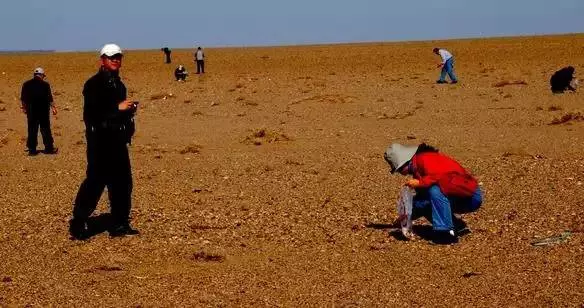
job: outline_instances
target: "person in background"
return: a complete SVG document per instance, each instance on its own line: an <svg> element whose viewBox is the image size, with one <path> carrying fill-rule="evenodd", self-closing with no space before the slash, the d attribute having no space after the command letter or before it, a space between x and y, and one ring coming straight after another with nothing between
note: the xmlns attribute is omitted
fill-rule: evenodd
<svg viewBox="0 0 584 308"><path fill-rule="evenodd" d="M58 113L54 103L50 85L45 80L46 76L43 68L39 67L34 70L32 79L25 82L22 87L21 92L21 109L27 116L28 132L27 145L28 155L33 156L38 154L37 147L38 130L40 129L43 140L44 148L44 153L49 154L55 154L59 151L54 145L54 140L52 136L50 124L50 111L55 115Z"/></svg>
<svg viewBox="0 0 584 308"><path fill-rule="evenodd" d="M458 80L454 72L454 57L450 52L445 49L439 48L433 48L433 52L441 57L441 63L439 63L437 67L442 68L439 80L436 82L439 84L443 84L448 82L445 79L447 74L451 80L451 83L454 84L458 83Z"/></svg>
<svg viewBox="0 0 584 308"><path fill-rule="evenodd" d="M204 53L201 47L198 47L194 55L195 60L197 69L197 74L201 74L204 73Z"/></svg>
<svg viewBox="0 0 584 308"><path fill-rule="evenodd" d="M171 50L167 47L163 47L165 48L161 48L161 51L163 51L165 55L165 62L166 64L170 64L171 62Z"/></svg>
<svg viewBox="0 0 584 308"><path fill-rule="evenodd" d="M180 82L185 81L188 74L185 67L183 65L179 65L175 70L174 73L176 80Z"/></svg>
<svg viewBox="0 0 584 308"><path fill-rule="evenodd" d="M575 92L576 90L575 86L571 83L575 80L574 76L575 70L573 66L569 66L561 69L555 72L552 76L550 80L551 89L552 93L557 94L564 93L566 89Z"/></svg>
<svg viewBox="0 0 584 308"><path fill-rule="evenodd" d="M384 154L384 158L389 165L391 174L397 172L403 175L411 175L413 178L407 180L405 185L415 189L416 193L413 201L412 220L424 216L431 222L434 232L432 240L438 244L448 244L457 243L459 235L469 232L464 222L453 213L467 213L477 211L482 204L482 192L475 178L471 175L455 160L441 153L435 148L424 143L416 146L408 146L395 143L387 148Z"/></svg>
<svg viewBox="0 0 584 308"><path fill-rule="evenodd" d="M83 118L86 127L87 155L87 166L86 177L80 187L74 203L73 216L70 222L69 231L72 239L79 240L87 239L90 235L87 226L88 220L96 207L105 187L107 186L110 203L112 220L109 232L111 237L140 234L130 226L131 196L133 186L129 154L127 144L130 143L135 129L133 118L137 110L138 103L127 99L127 90L119 75L123 57L121 48L114 44L106 44L101 50L100 54L101 66L98 72L86 81L83 90L84 101Z"/></svg>

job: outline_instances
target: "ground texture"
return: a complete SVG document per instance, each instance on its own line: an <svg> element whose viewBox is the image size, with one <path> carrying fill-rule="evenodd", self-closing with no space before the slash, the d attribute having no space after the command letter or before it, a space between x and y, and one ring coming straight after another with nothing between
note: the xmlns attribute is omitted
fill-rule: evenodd
<svg viewBox="0 0 584 308"><path fill-rule="evenodd" d="M584 73L584 35L550 37L295 47L207 49L206 75L192 75L185 84L173 81L174 65L183 64L194 72L191 51L175 50L173 65L165 65L160 51L127 51L122 74L131 97L142 102L137 118L137 133L131 148L134 182L133 224L143 233L137 237L111 239L105 231L85 242L70 241L66 230L73 200L85 173L85 147L81 91L84 81L97 70L96 54L0 55L0 306L530 306L578 306L584 304L584 155L584 118L583 93L551 95L548 82L552 72L569 64ZM404 176L390 176L381 154L392 141L413 144L425 141L454 157L478 177L485 192L485 203L479 212L464 217L472 231L455 246L434 246L425 239L427 221L419 221L418 240L405 242L393 237L390 224L396 215L395 202ZM26 122L19 108L19 88L37 65L45 67L60 114L51 119L59 155L28 157L25 152ZM435 45L454 52L459 85L436 85L438 57L430 52ZM572 232L565 242L547 246L533 246L531 241L568 231ZM97 220L109 211L105 193L96 212Z"/></svg>

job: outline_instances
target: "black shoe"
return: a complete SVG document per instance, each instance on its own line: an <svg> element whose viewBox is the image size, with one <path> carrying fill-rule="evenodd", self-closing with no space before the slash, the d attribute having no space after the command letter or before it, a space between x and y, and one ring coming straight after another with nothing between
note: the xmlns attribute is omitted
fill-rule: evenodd
<svg viewBox="0 0 584 308"><path fill-rule="evenodd" d="M455 235L459 237L467 234L471 233L471 232L466 223L461 219L453 215L453 219L454 229Z"/></svg>
<svg viewBox="0 0 584 308"><path fill-rule="evenodd" d="M434 244L443 245L447 245L454 244L458 242L458 239L453 230L448 230L450 231L434 231L432 241Z"/></svg>
<svg viewBox="0 0 584 308"><path fill-rule="evenodd" d="M45 154L57 154L58 152L58 148L54 147L46 149L42 152Z"/></svg>
<svg viewBox="0 0 584 308"><path fill-rule="evenodd" d="M140 233L138 230L134 229L128 224L123 224L117 226L110 229L109 233L111 237L119 237L135 235L139 235Z"/></svg>
<svg viewBox="0 0 584 308"><path fill-rule="evenodd" d="M452 84L457 84L458 82L459 81L455 80L450 83Z"/></svg>
<svg viewBox="0 0 584 308"><path fill-rule="evenodd" d="M443 80L437 80L436 83L439 84L444 84L448 82L444 80Z"/></svg>
<svg viewBox="0 0 584 308"><path fill-rule="evenodd" d="M28 156L34 156L38 155L39 151L38 151L35 149L28 149Z"/></svg>
<svg viewBox="0 0 584 308"><path fill-rule="evenodd" d="M86 222L81 220L73 219L69 221L69 233L71 237L71 240L85 240L89 238L89 236Z"/></svg>

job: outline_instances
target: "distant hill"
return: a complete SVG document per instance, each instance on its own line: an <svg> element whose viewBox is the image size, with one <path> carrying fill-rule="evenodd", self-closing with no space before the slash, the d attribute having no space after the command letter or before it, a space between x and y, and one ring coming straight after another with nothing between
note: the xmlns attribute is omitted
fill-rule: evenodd
<svg viewBox="0 0 584 308"><path fill-rule="evenodd" d="M57 52L54 50L0 50L0 54L31 54L48 53L52 53Z"/></svg>

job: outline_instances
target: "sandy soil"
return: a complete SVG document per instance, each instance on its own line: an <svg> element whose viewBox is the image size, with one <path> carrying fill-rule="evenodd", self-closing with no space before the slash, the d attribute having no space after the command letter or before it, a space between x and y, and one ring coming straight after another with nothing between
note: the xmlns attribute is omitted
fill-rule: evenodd
<svg viewBox="0 0 584 308"><path fill-rule="evenodd" d="M127 51L122 74L132 98L142 101L137 120L138 129L131 152L134 178L133 224L143 233L139 237L112 239L104 232L85 242L70 241L66 230L72 203L85 171L85 149L81 89L84 81L98 69L95 53L0 56L0 306L558 306L584 305L584 211L583 104L581 93L553 96L547 83L552 72L568 64L584 73L584 35L550 37L293 47L206 49L206 74L178 84L171 76L175 66L182 62L193 73L191 50L174 50L174 64L165 66L161 51ZM424 239L425 227L418 227L420 238L407 243L391 236L396 197L405 177L391 176L381 154L390 142L419 143L424 140L459 160L481 180L486 201L481 211L464 217L473 231L454 246L434 246ZM28 157L25 152L26 123L18 99L21 84L39 64L45 68L60 112L52 122L59 155ZM459 85L436 85L438 57L430 52L433 46L445 47L455 53ZM561 234L565 229L573 232L566 242L550 246L531 246L534 239ZM103 195L96 216L110 211ZM505 81L523 81L527 84L498 86Z"/></svg>

